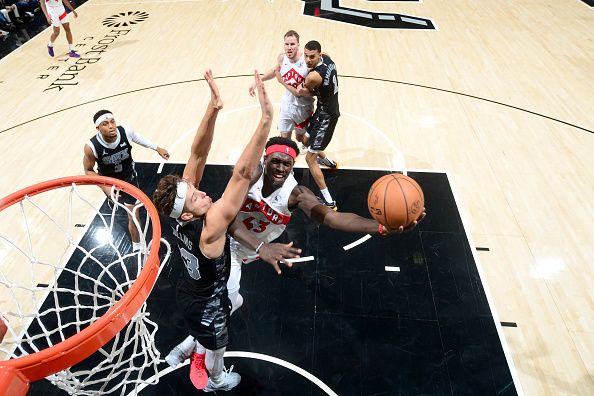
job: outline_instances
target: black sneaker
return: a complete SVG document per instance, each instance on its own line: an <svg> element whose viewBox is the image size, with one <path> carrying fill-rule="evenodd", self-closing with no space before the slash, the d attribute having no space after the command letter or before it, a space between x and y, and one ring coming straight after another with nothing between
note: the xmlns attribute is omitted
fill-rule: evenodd
<svg viewBox="0 0 594 396"><path fill-rule="evenodd" d="M337 163L327 157L325 157L323 158L318 156L317 159L317 161L319 165L327 167L331 169L336 169L337 167Z"/></svg>

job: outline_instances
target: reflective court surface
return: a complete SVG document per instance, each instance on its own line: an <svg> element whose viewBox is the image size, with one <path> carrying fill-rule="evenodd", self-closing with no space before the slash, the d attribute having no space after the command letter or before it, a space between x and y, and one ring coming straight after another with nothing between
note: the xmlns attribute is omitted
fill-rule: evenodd
<svg viewBox="0 0 594 396"><path fill-rule="evenodd" d="M283 48L282 35L291 28L299 32L302 45L317 39L337 64L341 116L327 153L343 168L326 180L341 209L364 213L368 183L377 175L363 170L395 171L410 168L425 190L429 214L415 233L383 240L375 237L345 252L342 247L358 238L295 220L291 237L317 257L278 277L262 264L246 268L242 285L246 304L233 318L233 349L275 356L313 373L338 394L476 394L504 392L532 395L594 395L594 323L592 259L594 255L594 114L591 109L594 98L594 12L589 4L578 0L531 0L522 2L424 1L219 1L203 0L126 2L110 0L90 0L77 8L78 17L70 22L80 59L68 58L64 31L56 40L56 58L47 56L48 28L0 60L0 146L2 150L0 196L45 180L82 173L83 144L96 132L91 117L100 109L111 109L118 123L128 125L170 152L172 164L183 163L209 95L201 73L212 68L225 105L218 118L209 163L233 165L259 118L259 103L247 93L255 70L268 71ZM305 377L288 368L255 358L237 357L228 359L244 377L240 392L280 385L289 395ZM161 341L165 350L181 336L179 318L158 321L172 338ZM163 377L159 385L191 386L183 367ZM274 80L265 83L274 102L276 124L283 88ZM133 153L135 161L146 164L160 160L156 153L138 146ZM21 275L0 249L2 274ZM0 222L1 235L8 235L20 222L8 220ZM298 330L284 325L290 316L310 322ZM79 212L73 223L91 225L89 213ZM152 298L167 298L166 286L160 283ZM32 230L33 236L41 245L45 230ZM12 310L1 293L0 312ZM308 392L323 392L307 378ZM284 375L291 384L268 380ZM123 233L119 237L124 250L129 242ZM400 267L400 271L385 272L385 265ZM268 334L268 340L259 340L253 332ZM144 188L155 182L145 173ZM458 316L462 305L470 316ZM285 342L284 336L296 337L293 343ZM281 341L287 350L279 357ZM446 196L453 189L455 202Z"/></svg>

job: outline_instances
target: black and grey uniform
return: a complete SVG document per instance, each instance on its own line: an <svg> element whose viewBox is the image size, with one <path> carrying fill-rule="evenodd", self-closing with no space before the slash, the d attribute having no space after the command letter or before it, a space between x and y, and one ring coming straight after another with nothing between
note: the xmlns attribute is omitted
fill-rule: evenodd
<svg viewBox="0 0 594 396"><path fill-rule="evenodd" d="M228 324L231 308L231 303L228 297L227 284L230 271L230 250L229 239L227 238L222 255L217 258L211 259L204 256L200 250L199 244L203 223L200 219L183 224L171 218L168 224L169 229L167 233L172 235L171 240L176 243L183 263L185 267L177 283L177 302L189 327L191 335L197 339L199 343L207 349L216 350L227 346L229 341Z"/></svg>
<svg viewBox="0 0 594 396"><path fill-rule="evenodd" d="M105 142L99 133L94 136L89 140L90 146L95 156L98 167L98 174L115 178L125 181L139 188L137 175L132 157L132 145L128 138L124 127L117 126L118 136L114 144L107 146ZM126 193L121 193L120 201L126 204L135 204L138 199ZM112 149L108 146L114 146Z"/></svg>
<svg viewBox="0 0 594 396"><path fill-rule="evenodd" d="M325 149L330 142L338 119L340 115L338 97L338 84L336 66L329 56L323 55L319 63L312 71L319 73L322 78L322 84L314 90L317 100L316 110L310 121L307 131L310 137L310 150L321 151Z"/></svg>

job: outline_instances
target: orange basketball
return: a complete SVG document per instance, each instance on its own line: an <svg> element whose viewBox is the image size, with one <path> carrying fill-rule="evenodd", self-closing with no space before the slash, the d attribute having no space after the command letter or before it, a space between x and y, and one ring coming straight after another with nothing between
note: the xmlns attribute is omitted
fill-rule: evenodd
<svg viewBox="0 0 594 396"><path fill-rule="evenodd" d="M375 181L371 187L368 194L368 208L371 216L384 226L395 229L401 226L406 227L419 218L422 213L424 206L424 195L421 188L417 182L411 178L402 174L394 173L382 177Z"/></svg>

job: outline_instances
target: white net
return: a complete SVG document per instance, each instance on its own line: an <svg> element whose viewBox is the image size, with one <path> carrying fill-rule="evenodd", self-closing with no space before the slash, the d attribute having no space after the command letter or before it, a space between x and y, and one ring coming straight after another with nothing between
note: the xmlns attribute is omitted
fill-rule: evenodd
<svg viewBox="0 0 594 396"><path fill-rule="evenodd" d="M71 184L65 187L53 189L24 199L0 212L0 310L8 329L0 345L0 360L17 358L46 349L78 333L96 321L121 299L140 274L152 242L147 240L151 235L152 223L142 204L138 204L131 210L119 202L120 190L112 186L112 205L104 204L105 196L96 185ZM114 338L88 358L70 368L47 377L52 383L71 394L90 395L125 393L138 384L159 380L157 366L161 357L154 343L158 325L149 319L146 301L128 323ZM133 251L128 229L128 218L133 219L132 223L140 238L140 250ZM162 240L167 249L165 256L167 261L170 251L168 244Z"/></svg>

